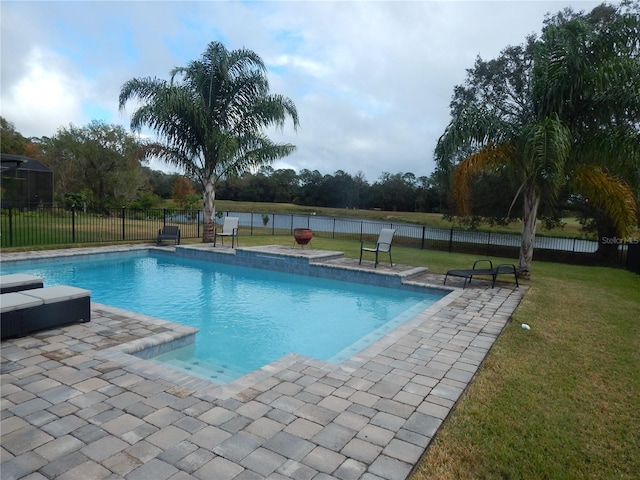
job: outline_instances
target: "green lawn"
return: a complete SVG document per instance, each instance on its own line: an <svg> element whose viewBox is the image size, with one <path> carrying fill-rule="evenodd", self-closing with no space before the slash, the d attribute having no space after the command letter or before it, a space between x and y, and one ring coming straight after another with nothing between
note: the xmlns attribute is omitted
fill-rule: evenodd
<svg viewBox="0 0 640 480"><path fill-rule="evenodd" d="M636 479L640 470L640 275L613 268L572 266L553 263L536 262L534 257L531 281L525 282L529 289L513 318L497 341L472 384L444 425L411 479ZM394 262L428 267L432 272L443 273L450 268L469 267L477 256L396 247L393 251ZM344 251L348 257L358 258L359 250L358 242L314 238L312 248ZM291 237L249 237L240 239L242 245L269 243L291 244ZM530 324L531 330L522 330L521 323ZM513 259L493 259L494 263L501 260L512 263Z"/></svg>

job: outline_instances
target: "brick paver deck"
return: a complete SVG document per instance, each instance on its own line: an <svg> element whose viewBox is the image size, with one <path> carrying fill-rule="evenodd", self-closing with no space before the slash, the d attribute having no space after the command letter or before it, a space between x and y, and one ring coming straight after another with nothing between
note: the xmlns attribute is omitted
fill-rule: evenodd
<svg viewBox="0 0 640 480"><path fill-rule="evenodd" d="M1 343L1 479L167 479L234 480L272 479L317 480L332 479L405 480L464 391L526 291L511 285L492 289L474 280L473 288L454 288L452 293L340 366L292 354L235 382L222 386L126 354L122 346L155 338L169 338L186 327L93 302L91 323L68 326ZM413 281L442 285L442 276L425 273ZM352 260L337 260L337 268L355 268ZM2 254L2 260L22 258L28 254ZM380 265L378 271L406 269ZM39 252L39 256L55 256L61 252ZM105 249L83 249L77 253L89 253ZM131 249L123 246L109 250Z"/></svg>

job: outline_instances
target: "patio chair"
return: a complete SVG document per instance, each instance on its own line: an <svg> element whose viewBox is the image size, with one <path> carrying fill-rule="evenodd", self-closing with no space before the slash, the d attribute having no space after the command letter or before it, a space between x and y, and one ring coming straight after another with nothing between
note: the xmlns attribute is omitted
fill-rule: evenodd
<svg viewBox="0 0 640 480"><path fill-rule="evenodd" d="M217 227L214 232L214 248L216 245L217 238L218 236L222 237L222 243L224 246L224 237L232 237L232 248L234 248L234 239L236 244L237 242L238 233L239 217L231 217L227 216L224 219L222 231L218 232Z"/></svg>
<svg viewBox="0 0 640 480"><path fill-rule="evenodd" d="M178 226L169 226L165 225L158 231L157 246L161 244L163 240L173 240L176 245L180 244L180 230Z"/></svg>
<svg viewBox="0 0 640 480"><path fill-rule="evenodd" d="M391 248L395 229L382 228L377 241L375 247L364 247L364 241L361 241L360 258L359 264L361 264L363 252L371 252L375 254L375 261L374 268L377 268L379 261L379 254L380 252L389 254L390 263L392 267Z"/></svg>
<svg viewBox="0 0 640 480"><path fill-rule="evenodd" d="M503 274L513 274L515 279L516 287L519 287L516 265L508 264L502 264L495 268L494 268L491 260L487 259L481 259L474 262L472 269L459 269L447 271L443 284L446 284L447 276L454 276L464 278L463 289L465 288L467 283L471 283L472 278L479 275L492 277L492 288L494 288L497 276ZM488 263L489 268L476 268L479 263Z"/></svg>

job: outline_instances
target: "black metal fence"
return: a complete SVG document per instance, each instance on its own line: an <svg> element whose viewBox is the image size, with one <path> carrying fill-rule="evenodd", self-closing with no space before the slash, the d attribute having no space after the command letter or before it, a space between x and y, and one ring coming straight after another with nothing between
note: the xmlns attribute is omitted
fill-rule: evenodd
<svg viewBox="0 0 640 480"><path fill-rule="evenodd" d="M636 242L637 243L629 243L628 245L626 265L626 269L634 272L640 275L640 243Z"/></svg>
<svg viewBox="0 0 640 480"><path fill-rule="evenodd" d="M2 209L0 221L1 244L2 248L108 242L128 242L155 241L159 229L166 224L179 225L182 239L202 238L203 211L156 209L143 210L124 208L110 215L101 215L76 209L50 208L41 208L36 210L26 211ZM311 228L317 237L354 240L375 240L381 228L395 228L394 244L423 249L436 250L513 258L518 258L520 243L520 235L388 222L329 217L310 215L221 212L221 214L239 217L240 235L290 235L295 228ZM538 235L536 239L535 259L541 260L583 264L602 263L596 253L599 245L596 241L571 238L546 237ZM620 245L618 257L613 261L616 266L625 266L628 248L626 244Z"/></svg>

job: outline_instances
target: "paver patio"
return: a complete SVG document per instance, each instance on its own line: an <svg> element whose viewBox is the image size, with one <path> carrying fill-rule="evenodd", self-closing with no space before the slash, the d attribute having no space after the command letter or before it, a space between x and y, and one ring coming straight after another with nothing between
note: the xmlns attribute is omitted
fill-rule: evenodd
<svg viewBox="0 0 640 480"><path fill-rule="evenodd" d="M407 477L478 370L487 353L517 307L526 289L502 284L494 289L476 281L470 289L452 288L452 293L341 365L337 365L292 354L227 385L220 385L129 355L123 346L156 338L168 338L190 328L93 302L91 323L73 325L1 342L1 479L184 479L217 480L282 479L401 480ZM2 254L2 260L61 255L64 251ZM441 286L443 276L425 273L411 280ZM373 261L358 267L356 260L335 260L336 268L373 268ZM379 274L408 267L380 265ZM75 254L106 251L95 248L74 250ZM107 249L120 251L140 247L120 246Z"/></svg>

